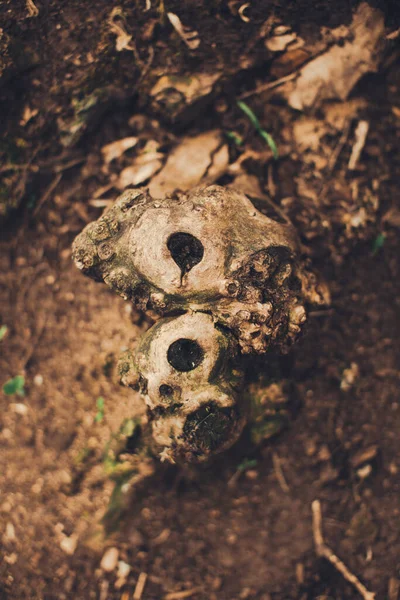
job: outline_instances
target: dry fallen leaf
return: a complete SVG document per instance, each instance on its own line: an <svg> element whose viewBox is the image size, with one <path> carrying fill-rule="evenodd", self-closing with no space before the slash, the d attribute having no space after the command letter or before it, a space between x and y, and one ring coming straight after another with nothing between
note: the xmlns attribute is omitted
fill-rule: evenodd
<svg viewBox="0 0 400 600"><path fill-rule="evenodd" d="M391 226L395 227L400 229L400 209L399 209L395 206L393 206L384 214L382 218L382 222L387 223Z"/></svg>
<svg viewBox="0 0 400 600"><path fill-rule="evenodd" d="M246 172L243 172L236 177L230 185L234 188L240 191L250 197L255 198L263 198L264 194L260 186L259 181L257 177Z"/></svg>
<svg viewBox="0 0 400 600"><path fill-rule="evenodd" d="M161 169L163 163L162 160L164 155L158 151L159 144L153 140L149 140L139 155L134 160L132 164L124 169L120 174L116 185L118 189L122 190L129 186L136 186L145 182Z"/></svg>
<svg viewBox="0 0 400 600"><path fill-rule="evenodd" d="M121 172L116 185L121 191L129 186L136 186L141 184L152 177L162 166L162 160L155 159L141 165L134 165L127 167Z"/></svg>
<svg viewBox="0 0 400 600"><path fill-rule="evenodd" d="M20 119L20 124L21 126L25 126L28 122L38 114L39 110L37 109L31 109L27 104L24 108L21 120Z"/></svg>
<svg viewBox="0 0 400 600"><path fill-rule="evenodd" d="M348 122L349 122L353 119L357 118L361 111L366 108L367 102L365 98L353 98L343 102L331 102L326 104L323 108L324 119L329 125L338 131L342 131Z"/></svg>
<svg viewBox="0 0 400 600"><path fill-rule="evenodd" d="M289 32L284 34L278 35L274 35L274 31L273 35L265 40L265 44L268 49L273 52L279 52L284 51L290 44L297 48L304 44L304 40L297 38L297 35L293 32Z"/></svg>
<svg viewBox="0 0 400 600"><path fill-rule="evenodd" d="M128 137L116 141L106 145L102 147L101 151L103 155L104 161L107 164L120 157L127 150L135 146L138 142L138 138L134 137Z"/></svg>
<svg viewBox="0 0 400 600"><path fill-rule="evenodd" d="M39 15L39 10L32 0L26 0L26 5L28 12L28 16L29 18L36 17Z"/></svg>
<svg viewBox="0 0 400 600"><path fill-rule="evenodd" d="M203 72L191 72L190 75L163 75L155 84L150 93L152 100L152 108L162 114L163 119L168 118L175 120L179 118L180 120L185 119L185 114L192 114L191 109L195 103L200 103L205 100L212 92L215 84L222 74L221 72L215 72L211 73Z"/></svg>
<svg viewBox="0 0 400 600"><path fill-rule="evenodd" d="M330 128L323 120L304 116L295 121L293 127L293 137L298 151L302 153L307 150L317 151L320 147L320 144L323 137L330 133Z"/></svg>
<svg viewBox="0 0 400 600"><path fill-rule="evenodd" d="M208 95L212 90L214 85L221 75L218 71L214 73L192 73L190 77L164 75L155 84L150 93L151 96L157 98L159 95L172 88L184 95L187 104L191 104L199 98Z"/></svg>
<svg viewBox="0 0 400 600"><path fill-rule="evenodd" d="M300 110L304 110L329 99L346 99L356 83L367 72L376 71L382 51L383 46L382 41L385 29L383 13L363 2L356 11L349 29L353 37L352 41L346 41L341 45L334 45L326 52L307 63L301 70L299 76L296 81L286 84L281 90L291 107Z"/></svg>
<svg viewBox="0 0 400 600"><path fill-rule="evenodd" d="M301 154L304 164L311 164L318 171L325 168L332 153L332 148L326 140L328 135L334 131L324 120L311 117L303 116L296 120L292 126L286 128L283 132L284 136L289 140L292 135L292 142L297 152Z"/></svg>
<svg viewBox="0 0 400 600"><path fill-rule="evenodd" d="M221 132L218 130L213 130L194 137L184 137L181 142L170 154L164 167L151 182L149 188L150 194L155 197L163 197L167 194L172 192L176 189L187 190L197 185L201 180L212 163L214 153L218 150L221 145Z"/></svg>
<svg viewBox="0 0 400 600"><path fill-rule="evenodd" d="M179 17L175 14L171 12L168 12L167 15L170 22L178 34L188 47L192 50L194 50L198 48L200 44L200 39L197 31L189 29L188 27L184 27Z"/></svg>
<svg viewBox="0 0 400 600"><path fill-rule="evenodd" d="M229 152L228 145L224 143L214 154L212 158L212 163L208 169L206 178L208 183L213 183L226 172L227 167L229 163Z"/></svg>
<svg viewBox="0 0 400 600"><path fill-rule="evenodd" d="M290 46L286 51L275 58L271 66L270 75L279 79L286 76L291 75L294 80L295 76L295 71L308 60L310 59L311 53L309 49L297 47L295 48Z"/></svg>
<svg viewBox="0 0 400 600"><path fill-rule="evenodd" d="M121 8L115 7L112 11L109 18L108 23L111 31L117 36L116 41L116 50L119 52L125 49L132 50L130 46L130 42L132 41L132 35L128 34L123 25L124 16Z"/></svg>

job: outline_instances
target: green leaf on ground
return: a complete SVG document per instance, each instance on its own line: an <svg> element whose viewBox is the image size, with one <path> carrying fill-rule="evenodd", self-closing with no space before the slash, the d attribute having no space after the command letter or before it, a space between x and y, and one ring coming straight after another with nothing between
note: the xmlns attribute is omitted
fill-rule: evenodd
<svg viewBox="0 0 400 600"><path fill-rule="evenodd" d="M252 124L257 131L258 131L262 130L261 125L257 117L253 111L246 103L242 101L238 101L237 103L238 107L242 110L249 119Z"/></svg>
<svg viewBox="0 0 400 600"><path fill-rule="evenodd" d="M251 469L257 466L258 463L256 459L250 459L246 458L238 465L237 470L241 471L245 471L249 469Z"/></svg>
<svg viewBox="0 0 400 600"><path fill-rule="evenodd" d="M277 146L272 136L266 131L262 128L260 123L257 117L251 108L244 102L238 100L237 105L244 113L247 116L251 123L262 138L265 141L272 151L275 160L278 158L279 154Z"/></svg>
<svg viewBox="0 0 400 600"><path fill-rule="evenodd" d="M274 140L271 135L264 130L260 130L259 133L261 137L265 140L268 146L269 146L273 153L273 154L275 160L279 157L278 149Z"/></svg>
<svg viewBox="0 0 400 600"><path fill-rule="evenodd" d="M2 325L0 328L0 340L1 342L4 338L8 330L8 329L7 325Z"/></svg>
<svg viewBox="0 0 400 600"><path fill-rule="evenodd" d="M25 379L22 375L18 375L13 378L9 379L3 386L3 392L7 395L12 395L17 394L21 396L25 395L24 387Z"/></svg>
<svg viewBox="0 0 400 600"><path fill-rule="evenodd" d="M386 238L385 234L381 233L376 237L376 239L374 241L372 250L372 254L374 255L378 253L378 252L383 246L385 242Z"/></svg>
<svg viewBox="0 0 400 600"><path fill-rule="evenodd" d="M96 423L98 423L102 421L104 417L104 399L103 397L99 397L96 401L96 406L98 410L96 414L94 419Z"/></svg>
<svg viewBox="0 0 400 600"><path fill-rule="evenodd" d="M243 144L243 139L240 135L233 131L228 131L224 133L228 139L233 141L237 146L239 146Z"/></svg>

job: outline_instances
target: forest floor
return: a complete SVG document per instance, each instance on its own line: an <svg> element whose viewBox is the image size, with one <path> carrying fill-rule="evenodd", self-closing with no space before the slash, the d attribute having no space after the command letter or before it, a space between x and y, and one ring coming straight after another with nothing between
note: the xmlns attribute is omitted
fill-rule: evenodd
<svg viewBox="0 0 400 600"><path fill-rule="evenodd" d="M318 557L314 548L311 504L316 498L321 501L325 541L377 598L400 599L400 318L399 209L400 73L396 5L388 3L381 35L387 42L376 67L355 82L346 98L317 98L308 106L293 108L302 98L290 77L314 57L354 42L352 12L360 3L344 1L312 3L302 0L290 9L282 2L240 3L187 3L121 2L115 13L108 2L5 2L0 9L3 52L0 58L1 159L3 232L0 244L0 383L13 382L0 397L0 599L113 599L274 600L354 599L361 596L326 559ZM295 407L288 429L254 450L243 440L208 466L192 470L163 466L141 485L118 531L101 546L88 542L90 532L107 507L113 487L103 468L104 447L123 419L143 410L138 394L119 385L115 364L121 351L135 342L149 324L110 290L83 277L70 260L72 239L126 188L144 184L160 194L210 181L236 185L254 197L263 197L294 221L306 252L331 289L331 307L311 314L306 333L286 361ZM243 100L260 121L257 126L236 102ZM192 31L173 24L166 11L178 16ZM323 25L337 34L320 37ZM261 128L273 136L270 144L260 134ZM279 37L294 34L286 45ZM270 82L286 78L275 88ZM17 39L26 42L16 51ZM288 30L276 35L279 25Z"/></svg>

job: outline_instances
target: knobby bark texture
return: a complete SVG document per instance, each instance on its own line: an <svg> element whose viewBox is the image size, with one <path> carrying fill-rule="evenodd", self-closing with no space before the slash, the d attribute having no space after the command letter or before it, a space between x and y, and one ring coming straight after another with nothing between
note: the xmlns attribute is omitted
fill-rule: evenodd
<svg viewBox="0 0 400 600"><path fill-rule="evenodd" d="M255 599L358 598L359 590L396 600L399 594L398 459L398 384L399 210L398 206L400 95L398 3L359 0L235 1L122 0L111 4L106 0L4 0L0 6L0 217L2 221L0 307L1 380L0 443L1 531L0 596L7 598L138 598ZM252 236L240 232L241 211L217 214L223 225L204 240L187 208L193 189L225 190L248 198L266 222L276 223L281 250L264 254L257 224L251 230L260 242L241 268L225 258L216 278L203 275L198 311L181 315L198 295L189 288L210 250L217 259L227 237L237 235L239 253L252 246ZM128 216L115 201L141 193L156 222L164 210L186 225L170 231L164 249L171 263L159 272L156 236L143 226L143 242L148 248L126 274ZM280 356L280 328L266 345L270 308L258 285L247 286L256 273L285 276L290 263L292 287L277 302L279 322L292 313L295 338L302 331L290 354ZM147 418L162 446L174 426L182 430L192 451L225 448L208 466L180 467L155 461L147 450L153 442L143 426ZM183 420L172 411L182 402L181 377L170 378L170 364L178 366L196 406ZM322 280L332 296L329 306L309 307L306 324L300 307ZM83 278L71 260L73 240L80 234L90 238L79 258L82 268L110 287ZM321 502L325 551L313 546L311 505ZM242 357L248 397L242 393L242 367L237 369L238 345L262 355ZM215 366L210 367L192 336L205 337ZM199 386L191 366L212 371L213 382ZM233 407L245 402L254 427L245 426ZM140 385L156 412L152 422L139 393L131 389ZM165 372L153 368L160 348L166 350ZM225 307L252 303L252 310L236 315ZM304 275L301 298L291 273ZM202 402L212 386L216 404Z"/></svg>

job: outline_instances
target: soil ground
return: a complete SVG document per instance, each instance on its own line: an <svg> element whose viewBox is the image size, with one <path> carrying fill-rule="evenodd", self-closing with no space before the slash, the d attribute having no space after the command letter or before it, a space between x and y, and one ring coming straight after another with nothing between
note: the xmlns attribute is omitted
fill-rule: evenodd
<svg viewBox="0 0 400 600"><path fill-rule="evenodd" d="M141 127L130 119L140 113L165 152L183 136L215 128L246 133L246 143L262 156L261 142L247 128L242 113L230 106L221 114L221 106L263 81L264 55L249 40L272 7L312 39L322 25L350 23L352 2L319 3L299 2L293 12L279 3L259 3L251 15L250 33L235 21L232 11L216 2L206 9L200 1L181 9L177 1L167 6L198 29L204 50L195 56L185 52L179 39L161 23L157 6L147 14L129 2L121 2L142 58L153 44L156 52L150 69L173 68L178 73L218 66L227 70L226 80L209 105L183 124L161 117L144 99L151 85L130 67L128 55L114 57L113 95L75 143L63 148L56 115L68 116L68 89L99 77L75 62L92 52L94 71L114 48L103 27L110 10L109 2L42 2L43 43L34 19L25 20L26 3L2 6L7 36L23 35L31 62L14 69L14 45L3 54L5 74L1 94L3 139L22 150L17 164L39 164L38 170L23 169L6 181L13 191L12 211L4 223L1 245L0 325L8 326L0 347L1 384L18 374L25 375L25 397L1 395L0 434L0 599L131 599L141 573L148 574L142 599L155 600L186 589L193 600L277 600L354 599L360 596L326 560L317 558L313 544L311 502L321 500L325 541L379 598L398 599L400 586L400 431L399 206L400 69L390 53L381 71L360 81L352 97L366 100L364 115L371 125L357 178L346 172L352 143L346 141L332 173L323 171L326 213L335 213L339 186L356 178L360 188L379 182L379 207L361 234L349 239L338 226L329 236L307 234L316 224L294 204L280 201L297 194L293 182L298 175L312 187L311 166L290 146L273 168L275 201L291 215L314 263L332 291L331 308L310 314L308 330L287 361L295 407L288 429L256 450L243 440L208 467L190 470L161 466L155 475L141 485L118 532L107 542L131 568L123 587L116 586L116 575L99 568L103 552L83 543L89 528L105 511L113 486L104 473L102 459L105 443L124 417L142 409L138 394L119 385L115 367L119 353L141 335L147 325L120 297L82 276L71 262L71 242L84 225L102 212L92 199L96 189L110 182L101 161L101 148L107 143L139 132ZM252 106L276 139L301 118L283 104L255 95ZM262 159L252 158L248 170L267 186L268 180ZM26 125L19 124L24 106L44 108ZM395 3L385 5L387 26L393 28L397 19ZM96 420L96 399L105 399L104 417ZM216 22L221 43L216 52L212 45ZM252 64L247 70L237 66L243 54ZM252 459L252 466L237 476L244 459ZM111 200L119 194L114 188L106 196ZM239 150L230 146L231 160Z"/></svg>

